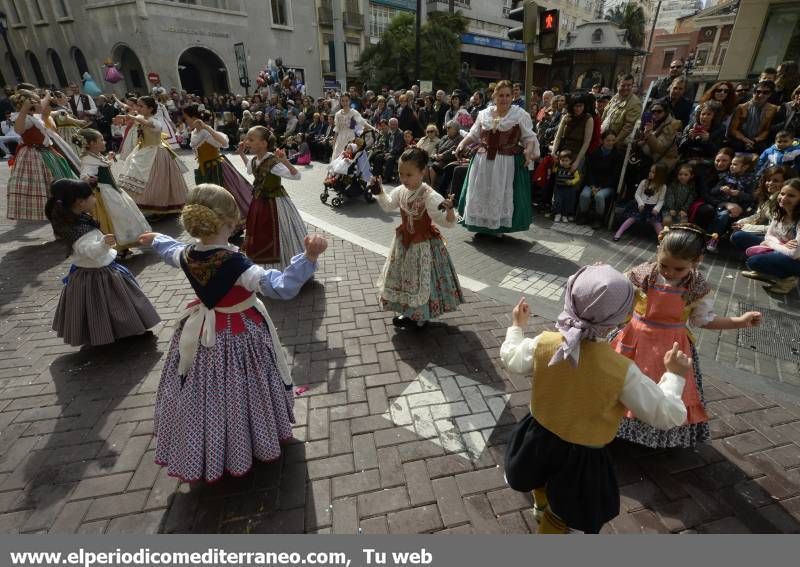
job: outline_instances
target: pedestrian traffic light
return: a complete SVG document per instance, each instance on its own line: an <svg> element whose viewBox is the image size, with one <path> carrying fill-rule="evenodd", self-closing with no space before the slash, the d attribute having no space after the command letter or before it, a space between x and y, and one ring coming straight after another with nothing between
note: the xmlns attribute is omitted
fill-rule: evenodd
<svg viewBox="0 0 800 567"><path fill-rule="evenodd" d="M551 55L556 51L558 44L559 16L559 11L554 9L549 10L540 7L538 16L538 31L539 49L541 53Z"/></svg>
<svg viewBox="0 0 800 567"><path fill-rule="evenodd" d="M526 0L522 6L509 11L508 18L521 23L523 25L509 29L508 34L508 38L512 40L522 41L527 44L532 44L536 42L536 20L539 8L535 1Z"/></svg>

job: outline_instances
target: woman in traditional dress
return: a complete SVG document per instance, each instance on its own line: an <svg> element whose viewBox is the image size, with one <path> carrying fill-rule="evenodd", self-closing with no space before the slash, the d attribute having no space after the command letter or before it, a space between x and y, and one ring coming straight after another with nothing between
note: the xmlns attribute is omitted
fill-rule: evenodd
<svg viewBox="0 0 800 567"><path fill-rule="evenodd" d="M512 84L505 80L499 82L493 94L494 106L490 106L478 113L478 118L468 134L457 147L458 154L471 144L480 141L481 147L471 161L458 206L465 227L472 232L494 234L510 233L527 230L532 222L532 208L530 196L530 175L526 167L527 163L537 158L539 153L537 139L533 130L530 116L520 107L512 104Z"/></svg>
<svg viewBox="0 0 800 567"><path fill-rule="evenodd" d="M20 135L21 139L16 151L10 176L7 185L7 218L15 220L47 220L44 210L49 194L49 187L54 180L65 178L77 178L66 159L54 149L50 130L46 126L44 121L49 119L50 109L50 96L46 95L42 101L33 91L21 90L10 98L18 112L10 117L15 131ZM41 110L41 117L36 115Z"/></svg>
<svg viewBox="0 0 800 567"><path fill-rule="evenodd" d="M195 152L199 166L195 171L195 182L198 186L203 183L211 183L225 188L233 195L239 208L242 219L246 219L252 199L253 187L238 171L226 156L222 155L220 150L228 147L229 139L227 135L214 129L210 124L212 117L208 111L200 111L198 105L190 103L183 111L186 122L192 131L190 145Z"/></svg>
<svg viewBox="0 0 800 567"><path fill-rule="evenodd" d="M127 158L119 178L120 188L130 193L136 203L145 214L156 215L170 214L180 212L186 199L187 189L183 176L182 166L177 157L162 138L163 124L154 116L158 108L156 101L150 95L139 98L137 108L139 115L127 115L137 123L141 131L142 139L140 143Z"/></svg>
<svg viewBox="0 0 800 567"><path fill-rule="evenodd" d="M341 109L336 112L334 129L336 136L332 154L335 158L343 153L351 141L365 129L376 131L361 115L358 111L350 107L350 97L348 93L343 93L340 98Z"/></svg>

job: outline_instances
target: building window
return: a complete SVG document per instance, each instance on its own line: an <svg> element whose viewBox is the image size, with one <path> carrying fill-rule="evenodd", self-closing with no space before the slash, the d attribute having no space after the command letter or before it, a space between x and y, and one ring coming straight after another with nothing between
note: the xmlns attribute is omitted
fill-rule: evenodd
<svg viewBox="0 0 800 567"><path fill-rule="evenodd" d="M347 64L347 71L355 71L356 66L360 58L361 54L361 48L360 44L347 42L345 46L345 57Z"/></svg>
<svg viewBox="0 0 800 567"><path fill-rule="evenodd" d="M71 15L67 1L68 0L53 0L53 6L55 15L57 19L59 19L71 17Z"/></svg>
<svg viewBox="0 0 800 567"><path fill-rule="evenodd" d="M380 38L385 31L392 19L399 14L403 13L406 11L387 6L369 3L369 34L370 38Z"/></svg>
<svg viewBox="0 0 800 567"><path fill-rule="evenodd" d="M592 37L592 42L595 43L601 43L603 38L603 33L602 29L598 28L593 32Z"/></svg>
<svg viewBox="0 0 800 567"><path fill-rule="evenodd" d="M777 67L781 62L789 60L797 61L800 56L800 10L795 6L782 6L771 9L767 22L764 28L759 46L750 71L752 75L758 75L765 67Z"/></svg>
<svg viewBox="0 0 800 567"><path fill-rule="evenodd" d="M291 19L291 11L290 0L271 0L271 8L272 26L291 27L292 24Z"/></svg>
<svg viewBox="0 0 800 567"><path fill-rule="evenodd" d="M22 24L24 23L21 17L21 13L19 9L18 2L20 0L9 0L8 4L10 9L10 18L11 24Z"/></svg>
<svg viewBox="0 0 800 567"><path fill-rule="evenodd" d="M662 69L669 69L671 63L674 59L675 53L674 49L670 51L665 51L664 54L662 64Z"/></svg>
<svg viewBox="0 0 800 567"><path fill-rule="evenodd" d="M33 0L30 4L32 12L34 22L41 22L45 20L42 8L39 0Z"/></svg>

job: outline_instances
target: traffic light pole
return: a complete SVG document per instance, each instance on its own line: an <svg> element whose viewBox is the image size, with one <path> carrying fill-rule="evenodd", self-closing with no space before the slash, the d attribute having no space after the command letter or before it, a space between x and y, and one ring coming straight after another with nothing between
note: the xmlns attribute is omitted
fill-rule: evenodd
<svg viewBox="0 0 800 567"><path fill-rule="evenodd" d="M525 85L524 89L525 95L526 110L530 109L530 102L532 99L532 94L534 83L534 65L536 57L536 43L530 43L526 45L526 54L525 77Z"/></svg>

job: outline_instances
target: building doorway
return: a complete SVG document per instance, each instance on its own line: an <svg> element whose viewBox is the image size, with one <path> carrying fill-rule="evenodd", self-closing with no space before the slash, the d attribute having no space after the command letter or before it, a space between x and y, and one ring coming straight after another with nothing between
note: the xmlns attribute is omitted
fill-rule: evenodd
<svg viewBox="0 0 800 567"><path fill-rule="evenodd" d="M49 48L48 53L51 63L56 76L57 82L57 87L64 87L68 85L68 80L59 55L55 50Z"/></svg>
<svg viewBox="0 0 800 567"><path fill-rule="evenodd" d="M147 91L147 87L145 83L145 75L139 58L131 48L125 45L120 45L115 48L113 56L114 61L119 62L119 69L125 80L126 91L130 92L133 91L141 94Z"/></svg>
<svg viewBox="0 0 800 567"><path fill-rule="evenodd" d="M215 93L229 93L229 88L227 68L221 58L209 49L198 47L192 47L182 53L178 61L178 68L182 89L190 93L202 96L209 96Z"/></svg>
<svg viewBox="0 0 800 567"><path fill-rule="evenodd" d="M33 52L29 51L26 54L29 64L34 74L36 82L36 86L41 87L47 86L47 82L37 57Z"/></svg>

